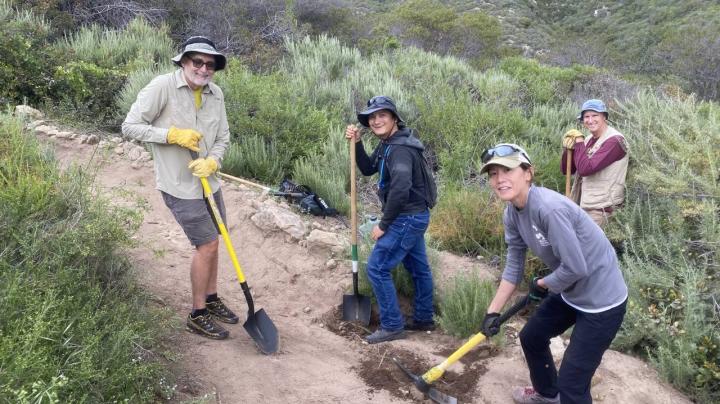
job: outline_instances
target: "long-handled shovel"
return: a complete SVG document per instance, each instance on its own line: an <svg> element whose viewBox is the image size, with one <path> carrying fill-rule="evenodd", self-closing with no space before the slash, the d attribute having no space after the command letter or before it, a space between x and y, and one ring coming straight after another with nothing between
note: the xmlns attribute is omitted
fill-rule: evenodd
<svg viewBox="0 0 720 404"><path fill-rule="evenodd" d="M255 342L262 353L269 354L277 352L279 344L279 339L277 329L272 321L262 308L255 313L253 299L235 252L227 230L213 196L211 188L206 178L200 178L203 189L203 193L210 207L211 212L219 229L229 254L248 305L248 312L247 319L243 325L245 329ZM190 151L192 159L197 159L197 153Z"/></svg>
<svg viewBox="0 0 720 404"><path fill-rule="evenodd" d="M572 165L573 149L566 149L566 173L565 196L570 198L571 190L571 169Z"/></svg>
<svg viewBox="0 0 720 404"><path fill-rule="evenodd" d="M440 378L448 368L450 366L460 359L473 348L487 338L481 331L471 338L463 345L440 364L432 368L421 376L416 375L412 373L395 358L392 359L396 364L413 382L416 387L433 401L437 403L446 404L457 404L457 399L441 392L432 387L431 384ZM530 301L529 296L527 295L520 299L509 309L498 318L501 325L515 314L526 306Z"/></svg>
<svg viewBox="0 0 720 404"><path fill-rule="evenodd" d="M356 168L355 147L356 147L354 139L350 139L350 175L351 197L351 249L352 261L353 283L353 295L344 295L342 305L344 321L356 321L366 326L369 325L371 313L371 303L370 298L359 294L358 287L358 259L357 236L358 229L357 222Z"/></svg>

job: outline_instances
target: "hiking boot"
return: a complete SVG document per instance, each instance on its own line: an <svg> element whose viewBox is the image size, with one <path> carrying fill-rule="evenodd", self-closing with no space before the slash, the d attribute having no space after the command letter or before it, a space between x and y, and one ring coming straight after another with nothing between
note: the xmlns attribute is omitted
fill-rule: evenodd
<svg viewBox="0 0 720 404"><path fill-rule="evenodd" d="M405 323L404 328L409 331L434 331L436 327L434 321L422 322L417 322L412 319L408 319Z"/></svg>
<svg viewBox="0 0 720 404"><path fill-rule="evenodd" d="M187 330L212 339L226 339L230 333L215 322L209 313L204 315L199 315L196 317L188 316L186 324Z"/></svg>
<svg viewBox="0 0 720 404"><path fill-rule="evenodd" d="M206 302L206 307L209 313L213 315L216 319L222 322L231 324L235 324L239 322L239 317L226 306L224 304L221 299L218 298L218 300L210 302Z"/></svg>
<svg viewBox="0 0 720 404"><path fill-rule="evenodd" d="M528 386L524 387L514 387L512 390L512 397L514 402L518 404L560 404L559 394L552 398L545 397L536 392L532 386Z"/></svg>
<svg viewBox="0 0 720 404"><path fill-rule="evenodd" d="M364 338L369 344L373 344L395 340L402 339L406 337L404 330L400 330L390 331L380 328L373 333Z"/></svg>

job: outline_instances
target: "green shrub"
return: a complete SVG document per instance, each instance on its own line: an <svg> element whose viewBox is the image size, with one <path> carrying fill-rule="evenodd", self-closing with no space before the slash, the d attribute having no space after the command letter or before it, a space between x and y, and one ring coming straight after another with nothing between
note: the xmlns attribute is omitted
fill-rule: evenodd
<svg viewBox="0 0 720 404"><path fill-rule="evenodd" d="M345 191L349 189L349 145L340 128L333 128L329 133L320 153L313 153L306 157L302 157L294 162L292 178L299 184L307 185L339 212L344 214L349 212L349 199Z"/></svg>
<svg viewBox="0 0 720 404"><path fill-rule="evenodd" d="M166 26L153 27L140 17L131 22L122 30L111 30L95 25L84 27L66 38L57 45L64 52L72 53L77 59L109 69L126 69L126 71L132 71L144 68L151 68L168 63L173 54L174 47Z"/></svg>
<svg viewBox="0 0 720 404"><path fill-rule="evenodd" d="M330 132L331 122L330 115L322 109L316 107L307 99L299 97L290 92L291 88L288 84L290 78L279 73L265 76L254 75L236 60L231 59L227 71L215 76L216 83L223 89L231 132L238 137L247 136L260 136L266 141L274 144L280 154L288 157L291 161L319 150L325 135ZM289 171L290 165L284 168Z"/></svg>
<svg viewBox="0 0 720 404"><path fill-rule="evenodd" d="M0 366L0 397L9 402L33 403L46 402L154 402L163 391L161 385L166 376L152 352L163 332L163 317L149 307L146 296L133 281L128 261L121 249L131 244L131 232L139 226L141 218L136 211L114 207L111 202L91 191L92 180L79 171L71 169L61 175L50 154L40 150L33 135L22 132L19 121L0 114L0 132L5 140L0 148L0 243L3 252L0 256Z"/></svg>
<svg viewBox="0 0 720 404"><path fill-rule="evenodd" d="M720 317L717 310L719 284L717 259L720 255L720 221L718 217L718 155L717 143L720 126L720 111L716 105L696 102L693 98L677 98L659 97L649 93L641 93L634 99L619 105L616 119L628 129L632 164L628 177L628 193L624 208L619 211L607 232L624 250L622 266L629 287L630 301L626 320L614 344L616 348L636 353L648 358L665 378L699 402L714 402L720 400L720 356L717 349L720 344Z"/></svg>
<svg viewBox="0 0 720 404"><path fill-rule="evenodd" d="M175 67L169 63L161 64L156 67L147 67L132 71L128 76L121 90L115 99L117 114L118 119L124 120L132 105L136 101L138 93L157 76L162 74L169 73L175 70Z"/></svg>
<svg viewBox="0 0 720 404"><path fill-rule="evenodd" d="M526 90L525 98L528 105L543 103L548 103L552 104L565 99L572 89L574 82L578 80L580 74L588 70L580 67L568 68L562 68L546 66L534 60L520 57L511 57L501 61L498 68L523 83Z"/></svg>
<svg viewBox="0 0 720 404"><path fill-rule="evenodd" d="M266 183L275 185L280 183L283 177L283 168L288 162L288 157L279 154L277 150L273 144L268 144L261 138L257 136L249 136L245 137L240 137L239 140L231 145L226 152L223 161L222 171L234 175L257 180Z"/></svg>
<svg viewBox="0 0 720 404"><path fill-rule="evenodd" d="M500 255L504 244L504 232L502 222L502 212L506 204L494 197L486 186L479 190L475 190L468 188L445 187L442 191L442 197L432 213L428 234L438 245L442 249L464 254Z"/></svg>
<svg viewBox="0 0 720 404"><path fill-rule="evenodd" d="M20 104L24 102L37 106L47 97L47 87L51 81L53 69L56 63L62 63L62 55L51 48L49 44L50 28L45 21L28 12L20 12L13 9L10 2L4 0L0 2L0 52L3 56L0 60L0 93L0 104Z"/></svg>
<svg viewBox="0 0 720 404"><path fill-rule="evenodd" d="M491 61L497 54L502 31L499 22L496 18L476 9L468 12L459 13L450 6L435 0L412 0L400 3L389 13L385 14L380 25L389 27L390 31L405 45L418 47L426 51L444 55L452 54L456 56L479 61Z"/></svg>
<svg viewBox="0 0 720 404"><path fill-rule="evenodd" d="M56 108L63 112L65 116L82 121L94 122L96 126L103 126L116 124L117 114L113 107L116 95L121 91L125 77L120 71L112 68L104 68L91 63L76 61L56 68L53 77L53 83L50 89Z"/></svg>
<svg viewBox="0 0 720 404"><path fill-rule="evenodd" d="M437 323L449 334L462 338L468 337L480 331L482 320L495 293L495 286L492 282L483 280L476 274L461 273L454 277L447 290L442 292L440 306L440 315L436 316Z"/></svg>

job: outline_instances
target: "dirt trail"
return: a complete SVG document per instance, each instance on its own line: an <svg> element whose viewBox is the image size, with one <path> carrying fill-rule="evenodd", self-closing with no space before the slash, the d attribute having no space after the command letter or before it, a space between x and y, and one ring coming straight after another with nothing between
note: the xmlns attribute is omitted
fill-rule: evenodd
<svg viewBox="0 0 720 404"><path fill-rule="evenodd" d="M226 183L223 188L231 237L258 308L264 308L277 327L280 335L280 352L270 356L260 354L240 323L229 327L232 336L226 341L211 341L182 330L189 307L189 260L193 251L156 190L152 167L138 167L110 150L66 140L51 139L61 164L80 164L87 170L97 172L96 185L101 192L112 195L114 200L145 201L147 209L142 226L136 236L141 245L130 253L142 284L163 304L176 313L178 329L173 338L182 372L173 402L262 403L397 403L430 402L413 396L410 385L392 363L389 357L398 356L415 372L421 373L439 362L464 342L438 332L413 334L406 340L372 346L361 343L363 331L338 321L337 309L351 279L348 257L340 257L338 268L326 269L329 252L315 252L287 239L284 233L263 234L249 218L256 211L249 202L259 196L254 190ZM471 352L466 360L455 365L437 385L440 390L457 395L461 402L511 404L508 391L512 386L526 383L528 376L522 355L515 339L523 320L518 318L508 323L509 342L502 348L483 347ZM689 401L664 383L642 362L616 352L608 352L598 372L598 382L592 389L597 402L618 403L684 403ZM225 250L221 243L219 293L244 321L246 303ZM477 262L442 253L438 271L450 272L461 268L480 267Z"/></svg>

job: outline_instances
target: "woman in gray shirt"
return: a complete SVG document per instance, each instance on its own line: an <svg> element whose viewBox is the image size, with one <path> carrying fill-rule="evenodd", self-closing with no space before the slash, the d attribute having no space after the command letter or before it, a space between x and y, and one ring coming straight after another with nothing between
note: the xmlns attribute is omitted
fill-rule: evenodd
<svg viewBox="0 0 720 404"><path fill-rule="evenodd" d="M512 394L515 403L592 403L590 391L592 377L607 349L618 331L624 317L627 298L627 289L613 248L603 232L581 208L557 192L533 185L534 169L527 153L518 145L503 143L485 151L482 156L481 174L487 171L490 185L497 196L508 203L504 213L505 240L507 245L507 260L500 284L483 320L482 330L485 335L491 336L499 333L498 314L523 278L526 250L530 249L552 271L548 276L534 279L530 287L530 295L538 299L544 299L520 333L519 337L528 364L532 386L514 388ZM549 348L550 340L573 326L573 331L558 373Z"/></svg>

